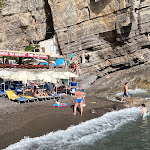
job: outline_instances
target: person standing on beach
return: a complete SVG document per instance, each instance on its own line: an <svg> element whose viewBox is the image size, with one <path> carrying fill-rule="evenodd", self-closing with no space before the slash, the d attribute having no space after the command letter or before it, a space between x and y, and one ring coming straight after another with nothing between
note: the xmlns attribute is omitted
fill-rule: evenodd
<svg viewBox="0 0 150 150"><path fill-rule="evenodd" d="M125 83L124 88L124 92L123 96L121 100L122 103L123 101L125 96L127 96L129 99L130 97L128 89L128 83Z"/></svg>
<svg viewBox="0 0 150 150"><path fill-rule="evenodd" d="M84 94L81 89L82 88L78 88L78 91L76 92L75 93L74 99L76 100L74 108L74 115L76 115L76 112L78 104L80 103L81 113L82 116L83 112L83 102L85 105ZM74 101L73 100L73 102L74 102Z"/></svg>
<svg viewBox="0 0 150 150"><path fill-rule="evenodd" d="M144 103L143 105L142 103L142 111L141 115L144 119L147 115L147 110Z"/></svg>

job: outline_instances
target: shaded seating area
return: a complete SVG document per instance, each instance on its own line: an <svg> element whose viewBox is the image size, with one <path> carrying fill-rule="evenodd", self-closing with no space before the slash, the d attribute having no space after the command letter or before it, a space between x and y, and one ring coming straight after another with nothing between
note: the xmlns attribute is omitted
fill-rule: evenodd
<svg viewBox="0 0 150 150"><path fill-rule="evenodd" d="M21 97L16 95L14 91L10 90L6 90L7 95L9 99L9 100L16 101L19 103L22 102L28 102L28 99L26 98Z"/></svg>
<svg viewBox="0 0 150 150"><path fill-rule="evenodd" d="M70 88L68 88L70 84L70 80L75 81L75 79L76 75L72 73L67 71L68 72L49 71L37 74L31 71L24 70L20 71L19 69L19 71L9 74L7 78L5 78L2 74L1 76L4 82L4 85L2 82L1 88L5 90L2 91L8 90L7 91L6 95L8 96L9 100L17 101L18 103L23 102L27 102L31 101L33 102L42 100L43 101L54 99L59 99L63 98L70 92ZM77 83L71 83L72 87L76 87L77 85ZM4 95L4 93L0 94L3 95Z"/></svg>

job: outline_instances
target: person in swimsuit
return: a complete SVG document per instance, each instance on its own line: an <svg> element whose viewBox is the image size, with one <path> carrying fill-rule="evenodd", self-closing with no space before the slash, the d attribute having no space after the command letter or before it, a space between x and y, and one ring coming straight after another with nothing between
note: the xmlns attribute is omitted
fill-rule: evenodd
<svg viewBox="0 0 150 150"><path fill-rule="evenodd" d="M37 97L41 96L41 94L37 88L34 94L35 97Z"/></svg>
<svg viewBox="0 0 150 150"><path fill-rule="evenodd" d="M124 92L123 96L121 100L122 103L123 101L125 96L127 96L129 99L130 97L128 89L128 83L125 83L124 88Z"/></svg>
<svg viewBox="0 0 150 150"><path fill-rule="evenodd" d="M142 104L142 111L141 115L144 119L147 115L147 109L145 108L145 104Z"/></svg>
<svg viewBox="0 0 150 150"><path fill-rule="evenodd" d="M74 115L76 115L76 112L78 104L80 103L81 113L82 116L83 112L83 102L85 105L84 94L81 89L82 88L78 88L78 91L76 92L75 93L74 99L76 100L74 108Z"/></svg>

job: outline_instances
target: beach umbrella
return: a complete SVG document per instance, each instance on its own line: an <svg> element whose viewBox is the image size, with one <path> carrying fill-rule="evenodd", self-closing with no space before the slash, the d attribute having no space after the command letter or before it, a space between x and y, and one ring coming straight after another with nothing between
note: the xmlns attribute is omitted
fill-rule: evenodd
<svg viewBox="0 0 150 150"><path fill-rule="evenodd" d="M46 82L57 83L57 79L54 78L45 72L43 72L38 74L37 73L38 78L43 81ZM43 95L43 91L42 89L42 93ZM43 86L44 86L44 85L43 84Z"/></svg>
<svg viewBox="0 0 150 150"><path fill-rule="evenodd" d="M47 73L52 77L56 79L70 79L61 72L47 71L49 72L45 72ZM56 85L56 94L57 92L57 83ZM67 87L66 90L67 92Z"/></svg>
<svg viewBox="0 0 150 150"><path fill-rule="evenodd" d="M69 78L75 78L73 77L77 78L79 76L71 72L62 72L63 74Z"/></svg>
<svg viewBox="0 0 150 150"><path fill-rule="evenodd" d="M15 72L12 71L2 70L0 72L0 78L5 79L9 79L10 75L11 75Z"/></svg>
<svg viewBox="0 0 150 150"><path fill-rule="evenodd" d="M56 78L52 77L52 76L43 72L44 73L41 73L37 74L38 78L43 81L46 82L57 83L57 82Z"/></svg>
<svg viewBox="0 0 150 150"><path fill-rule="evenodd" d="M37 75L31 72L24 70L26 71L19 71L10 76L10 79L13 80L17 81L21 81L25 84L26 84L28 80L37 80L38 79Z"/></svg>
<svg viewBox="0 0 150 150"><path fill-rule="evenodd" d="M49 74L51 75L51 76L57 79L69 79L69 77L68 77L61 72L54 72Z"/></svg>
<svg viewBox="0 0 150 150"><path fill-rule="evenodd" d="M10 76L10 79L13 80L18 81L22 81L24 85L25 83L26 84L28 80L38 80L37 74L36 76L34 73L24 70L26 71L19 71ZM24 86L23 87L23 98L24 96Z"/></svg>
<svg viewBox="0 0 150 150"><path fill-rule="evenodd" d="M68 77L61 72L53 72L55 73L50 73L51 76L57 79L69 79L69 77ZM56 94L57 92L57 84L56 86ZM67 86L66 88L66 95L67 93Z"/></svg>
<svg viewBox="0 0 150 150"><path fill-rule="evenodd" d="M46 71L42 73L48 74L51 74L55 72L56 71Z"/></svg>

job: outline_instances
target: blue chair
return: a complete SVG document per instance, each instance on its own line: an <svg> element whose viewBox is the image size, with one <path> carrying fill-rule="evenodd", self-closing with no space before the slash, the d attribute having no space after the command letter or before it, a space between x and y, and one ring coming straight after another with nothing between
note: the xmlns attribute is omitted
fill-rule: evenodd
<svg viewBox="0 0 150 150"><path fill-rule="evenodd" d="M8 85L5 84L5 90L7 90L9 88ZM2 85L2 90L4 90L4 83L0 84Z"/></svg>
<svg viewBox="0 0 150 150"><path fill-rule="evenodd" d="M55 62L57 66L59 66L64 64L65 63L65 59L64 58L60 58L56 61Z"/></svg>
<svg viewBox="0 0 150 150"><path fill-rule="evenodd" d="M77 83L75 82L71 82L71 86L77 86Z"/></svg>

